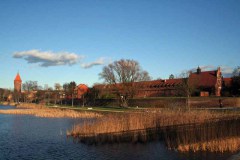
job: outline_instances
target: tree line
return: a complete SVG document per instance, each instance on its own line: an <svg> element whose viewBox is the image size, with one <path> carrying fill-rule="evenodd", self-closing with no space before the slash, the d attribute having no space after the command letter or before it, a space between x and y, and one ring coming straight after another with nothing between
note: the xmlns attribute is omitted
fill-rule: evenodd
<svg viewBox="0 0 240 160"><path fill-rule="evenodd" d="M101 73L99 73L99 77L104 80L104 83L111 86L114 93L113 93L116 98L119 99L120 104L119 105L123 107L127 107L129 99L133 98L136 94L137 90L139 90L139 86L135 84L138 82L148 81L152 79L151 78L148 72L142 69L140 65L137 61L128 59L121 59L110 64L104 67L103 68ZM37 81L29 81L22 83L22 87L21 102L31 102L38 103L42 102L47 103L62 104L64 103L74 105L74 101L76 97L75 89L77 86L76 82L74 81L69 82L62 85L58 83L55 83L53 88L46 85L43 87L39 85ZM232 76L232 83L231 87L223 86L222 93L226 96L240 96L240 65L233 70ZM189 72L184 72L178 77L181 77L183 81L179 89L181 90L186 97L190 97L196 89L193 84L189 84ZM95 87L89 89L89 91L83 97L90 100L95 101L96 98L100 98L98 94L99 92ZM6 97L12 92L9 90L0 89L0 101L6 100ZM174 75L172 73L169 77L169 79L174 79ZM83 99L83 106L85 102Z"/></svg>

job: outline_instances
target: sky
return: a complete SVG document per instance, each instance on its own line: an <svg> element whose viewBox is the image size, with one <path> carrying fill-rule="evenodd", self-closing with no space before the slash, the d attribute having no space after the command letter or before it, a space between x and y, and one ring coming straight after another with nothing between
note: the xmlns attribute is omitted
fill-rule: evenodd
<svg viewBox="0 0 240 160"><path fill-rule="evenodd" d="M225 76L231 74L233 68L239 66L240 52L240 0L234 0L123 0L20 0L0 0L0 88L13 88L13 80L19 71L23 82L30 80L34 81L38 81L38 84L43 86L46 84L53 87L55 83L65 84L63 83L74 81L78 84L83 83L91 87L94 83L100 83L104 81L99 78L99 74L104 66L117 60L124 59L132 59L139 62L143 70L147 70L152 79L167 79L170 74L179 75L182 71L196 68L199 66L206 70L211 70L221 67Z"/></svg>

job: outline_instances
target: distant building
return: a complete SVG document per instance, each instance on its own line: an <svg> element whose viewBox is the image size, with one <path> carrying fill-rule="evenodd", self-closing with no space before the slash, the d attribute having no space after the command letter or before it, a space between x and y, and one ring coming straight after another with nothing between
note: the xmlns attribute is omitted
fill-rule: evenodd
<svg viewBox="0 0 240 160"><path fill-rule="evenodd" d="M83 98L83 95L88 92L89 88L88 89L87 85L83 84L79 84L75 89L75 98L79 99Z"/></svg>
<svg viewBox="0 0 240 160"><path fill-rule="evenodd" d="M192 85L195 85L196 88L200 94L201 96L201 92L205 92L207 95L207 93L210 95L221 96L221 92L223 81L223 80L220 67L216 70L212 71L206 71L202 72L200 68L201 67L198 67L197 72L193 73L192 72L189 76L189 80Z"/></svg>
<svg viewBox="0 0 240 160"><path fill-rule="evenodd" d="M18 72L14 80L14 90L18 92L21 92L22 81L19 73Z"/></svg>
<svg viewBox="0 0 240 160"><path fill-rule="evenodd" d="M18 72L14 80L14 100L15 102L19 102L19 100L21 95L22 81L19 73Z"/></svg>
<svg viewBox="0 0 240 160"><path fill-rule="evenodd" d="M210 96L208 95L217 96L221 96L221 93L222 87L224 83L224 79L222 76L220 66L217 70L209 71L201 71L201 67L198 67L196 72L193 73L193 72L189 74L189 77L185 78L172 78L164 80L158 80L139 82L135 82L134 84L137 88L136 92L135 97L152 97L173 96L184 96L185 94L183 88L185 84L187 79L188 81L188 85L194 88L192 94L192 95L197 96ZM100 96L110 95L114 95L116 91L113 85L103 84L99 84L94 86L94 88L98 90L100 94ZM228 81L225 83L230 84L229 79L225 79ZM117 84L120 85L122 84Z"/></svg>

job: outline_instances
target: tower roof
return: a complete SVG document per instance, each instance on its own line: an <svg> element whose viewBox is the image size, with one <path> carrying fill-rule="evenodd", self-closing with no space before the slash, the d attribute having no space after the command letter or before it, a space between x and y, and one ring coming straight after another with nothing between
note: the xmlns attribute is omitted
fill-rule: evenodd
<svg viewBox="0 0 240 160"><path fill-rule="evenodd" d="M15 81L22 81L20 76L18 72L15 78Z"/></svg>

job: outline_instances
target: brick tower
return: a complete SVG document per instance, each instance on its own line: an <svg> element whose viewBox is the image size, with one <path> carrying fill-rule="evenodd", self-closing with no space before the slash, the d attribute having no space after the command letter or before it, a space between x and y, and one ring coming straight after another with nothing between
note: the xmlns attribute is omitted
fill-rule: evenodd
<svg viewBox="0 0 240 160"><path fill-rule="evenodd" d="M22 81L20 76L18 72L17 74L14 81L14 98L15 102L17 102L18 104L21 94Z"/></svg>

